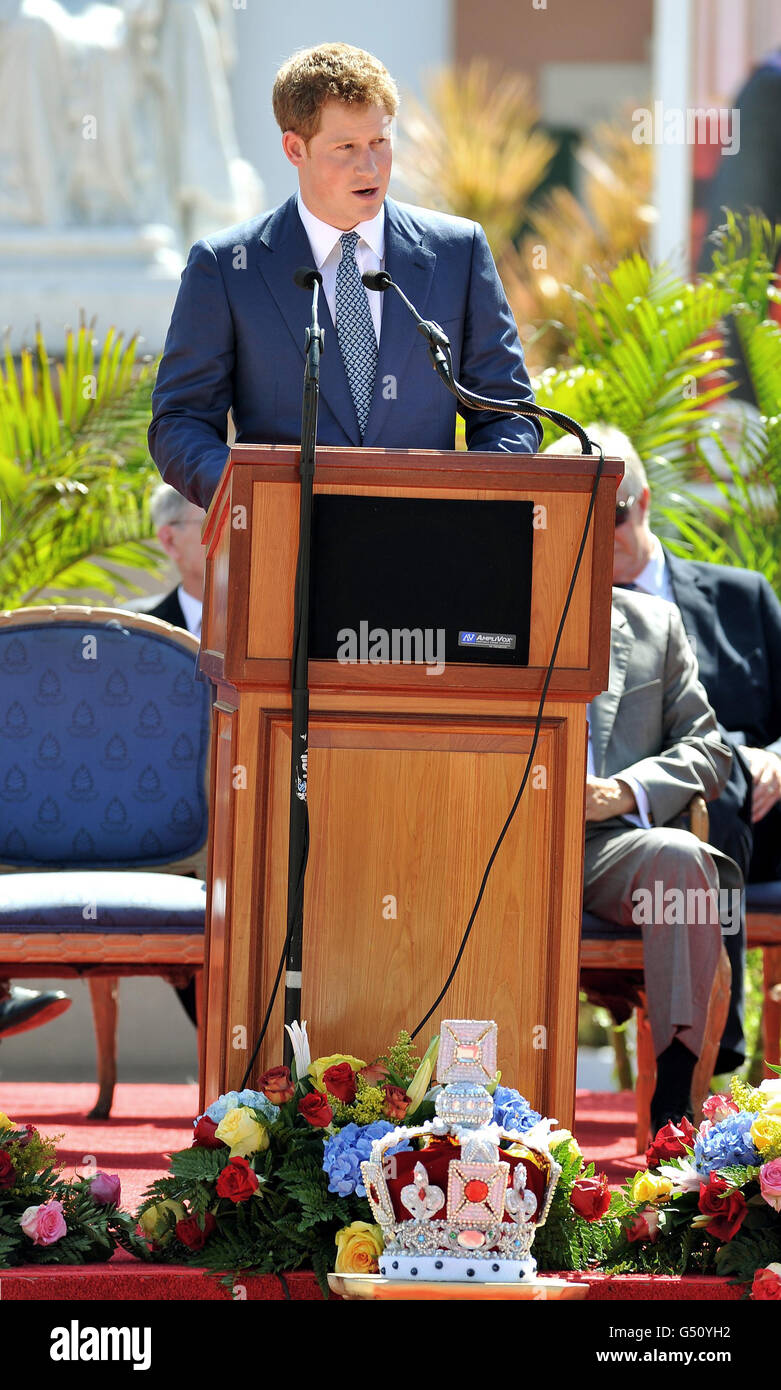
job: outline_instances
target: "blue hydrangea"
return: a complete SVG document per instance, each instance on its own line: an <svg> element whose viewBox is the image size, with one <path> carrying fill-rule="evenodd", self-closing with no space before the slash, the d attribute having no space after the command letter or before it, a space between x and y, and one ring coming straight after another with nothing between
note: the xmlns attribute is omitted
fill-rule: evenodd
<svg viewBox="0 0 781 1390"><path fill-rule="evenodd" d="M516 1090L498 1084L493 1095L494 1107L493 1120L505 1129L524 1132L530 1129L542 1119L541 1115L532 1109L529 1102Z"/></svg>
<svg viewBox="0 0 781 1390"><path fill-rule="evenodd" d="M752 1166L761 1163L761 1158L750 1136L750 1130L756 1116L750 1112L741 1111L722 1120L703 1135L698 1135L695 1143L694 1162L697 1171L706 1178L710 1172L728 1166Z"/></svg>
<svg viewBox="0 0 781 1390"><path fill-rule="evenodd" d="M240 1106L246 1106L262 1113L266 1116L270 1123L276 1119L279 1113L279 1109L268 1101L266 1097L261 1093L246 1089L241 1092L231 1091L221 1096L206 1109L205 1115L218 1125L228 1112Z"/></svg>
<svg viewBox="0 0 781 1390"><path fill-rule="evenodd" d="M354 1194L365 1198L366 1192L359 1165L370 1158L372 1142L388 1133L395 1126L386 1121L379 1121L361 1127L351 1122L324 1143L323 1169L329 1176L328 1190L343 1197ZM411 1147L409 1140L403 1140L386 1151L386 1155L396 1154Z"/></svg>

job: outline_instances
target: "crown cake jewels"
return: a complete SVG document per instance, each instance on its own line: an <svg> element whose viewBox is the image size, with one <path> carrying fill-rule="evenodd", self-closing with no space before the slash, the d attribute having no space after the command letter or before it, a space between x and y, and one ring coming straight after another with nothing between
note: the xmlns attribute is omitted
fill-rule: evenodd
<svg viewBox="0 0 781 1390"><path fill-rule="evenodd" d="M437 1068L436 1118L414 1127L398 1127L373 1142L370 1159L361 1166L369 1203L384 1235L384 1251L379 1262L380 1274L392 1280L502 1282L534 1279L537 1264L530 1252L536 1229L545 1222L561 1170L550 1153L548 1134L554 1122L545 1119L523 1133L505 1128L493 1120L494 1100L486 1088L496 1077L497 1027L493 1021L447 1020L442 1023ZM403 1140L410 1140L411 1149L387 1156L387 1151Z"/></svg>

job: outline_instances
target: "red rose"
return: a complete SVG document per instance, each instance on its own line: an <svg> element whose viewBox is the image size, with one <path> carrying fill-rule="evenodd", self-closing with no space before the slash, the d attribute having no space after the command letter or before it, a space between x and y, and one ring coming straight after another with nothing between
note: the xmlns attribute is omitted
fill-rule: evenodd
<svg viewBox="0 0 781 1390"><path fill-rule="evenodd" d="M196 1215L176 1222L176 1234L181 1243L192 1251L200 1251L217 1226L216 1218L212 1213L207 1211L204 1215L204 1226L202 1230Z"/></svg>
<svg viewBox="0 0 781 1390"><path fill-rule="evenodd" d="M708 1233L723 1242L727 1242L733 1238L742 1224L747 1212L747 1204L742 1192L732 1186L721 1176L711 1172L708 1184L701 1184L698 1204L700 1212L713 1218L704 1228Z"/></svg>
<svg viewBox="0 0 781 1390"><path fill-rule="evenodd" d="M307 1122L314 1127L321 1127L326 1128L331 1122L333 1118L333 1113L325 1095L316 1091L302 1097L298 1105L298 1111Z"/></svg>
<svg viewBox="0 0 781 1390"><path fill-rule="evenodd" d="M686 1149L693 1149L697 1135L690 1121L684 1115L679 1124L669 1121L663 1128L659 1129L651 1144L646 1151L645 1158L648 1167L653 1167L685 1155Z"/></svg>
<svg viewBox="0 0 781 1390"><path fill-rule="evenodd" d="M781 1301L781 1279L771 1266L758 1269L755 1273L750 1296L755 1300L770 1300ZM778 1269L779 1265L774 1266Z"/></svg>
<svg viewBox="0 0 781 1390"><path fill-rule="evenodd" d="M259 1079L258 1088L270 1103L280 1106L291 1100L295 1089L290 1071L287 1066L278 1066L269 1069Z"/></svg>
<svg viewBox="0 0 781 1390"><path fill-rule="evenodd" d="M659 1213L653 1208L649 1207L637 1214L626 1231L626 1237L629 1243L645 1240L654 1240L657 1234L659 1221Z"/></svg>
<svg viewBox="0 0 781 1390"><path fill-rule="evenodd" d="M581 1178L575 1182L570 1195L570 1205L577 1215L590 1222L600 1219L608 1210L611 1198L606 1174L602 1173L599 1177Z"/></svg>
<svg viewBox="0 0 781 1390"><path fill-rule="evenodd" d="M325 1069L322 1079L324 1086L329 1093L344 1104L352 1104L356 1096L356 1074L347 1062L343 1062Z"/></svg>
<svg viewBox="0 0 781 1390"><path fill-rule="evenodd" d="M226 1198L236 1204L247 1201L259 1185L257 1176L246 1159L236 1155L230 1160L217 1179L216 1188L218 1196Z"/></svg>
<svg viewBox="0 0 781 1390"><path fill-rule="evenodd" d="M384 1093L383 1114L390 1120L400 1121L404 1119L411 1102L405 1090L397 1086L386 1083L382 1088Z"/></svg>
<svg viewBox="0 0 781 1390"><path fill-rule="evenodd" d="M10 1189L14 1184L16 1180L16 1172L15 1167L10 1157L7 1152L0 1150L0 1190Z"/></svg>
<svg viewBox="0 0 781 1390"><path fill-rule="evenodd" d="M193 1135L192 1146L198 1146L210 1149L215 1149L226 1147L222 1140L215 1138L217 1123L204 1114L198 1120L195 1126Z"/></svg>

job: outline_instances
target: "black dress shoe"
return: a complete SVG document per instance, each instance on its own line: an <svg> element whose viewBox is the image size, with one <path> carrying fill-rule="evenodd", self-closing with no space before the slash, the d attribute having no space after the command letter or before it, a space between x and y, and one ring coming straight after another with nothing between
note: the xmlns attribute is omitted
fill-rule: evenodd
<svg viewBox="0 0 781 1390"><path fill-rule="evenodd" d="M11 986L7 993L0 994L0 1038L23 1032L49 1022L63 1013L71 1006L71 999L62 991L39 992L16 986Z"/></svg>

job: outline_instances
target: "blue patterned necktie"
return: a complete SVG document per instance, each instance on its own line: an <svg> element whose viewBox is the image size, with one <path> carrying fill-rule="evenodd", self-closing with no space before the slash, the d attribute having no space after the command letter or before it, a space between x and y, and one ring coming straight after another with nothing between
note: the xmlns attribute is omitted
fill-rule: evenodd
<svg viewBox="0 0 781 1390"><path fill-rule="evenodd" d="M356 231L341 234L342 255L337 269L335 291L337 337L357 415L361 435L363 439L370 410L378 353L377 340L366 290L354 255L359 236Z"/></svg>

